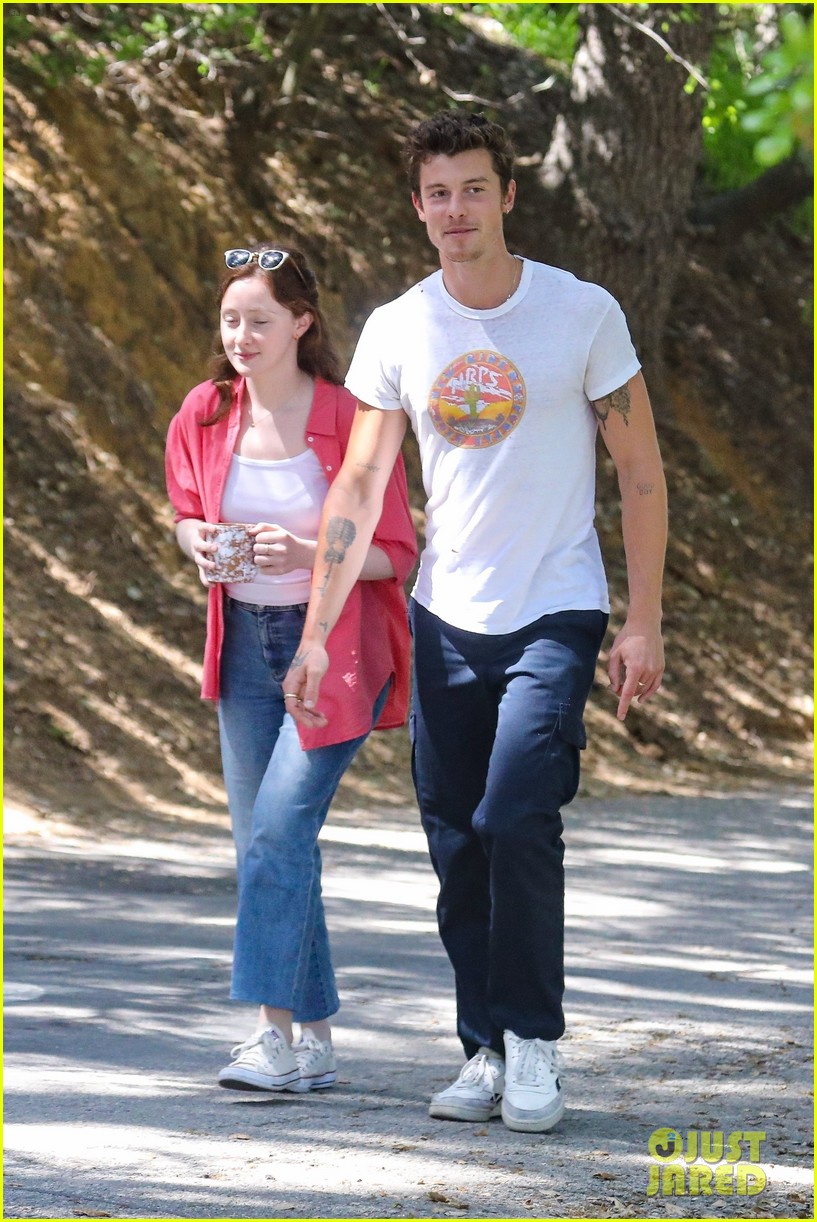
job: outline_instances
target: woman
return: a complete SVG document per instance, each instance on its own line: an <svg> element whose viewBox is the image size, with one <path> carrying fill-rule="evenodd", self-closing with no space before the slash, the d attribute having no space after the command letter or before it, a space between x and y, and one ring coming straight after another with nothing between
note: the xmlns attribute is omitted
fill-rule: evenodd
<svg viewBox="0 0 817 1222"><path fill-rule="evenodd" d="M409 638L403 586L417 553L401 462L394 470L384 511L353 597L329 642L331 662L320 704L328 725L316 730L299 730L286 707L294 700L280 686L300 639L315 554L318 525L325 492L341 466L356 404L340 384L340 368L320 311L316 279L300 251L265 245L225 252L228 271L220 288L220 347L213 378L193 388L169 427L166 456L167 484L176 517L177 540L209 589L202 697L217 700L223 770L237 854L239 892L231 998L259 1004L258 1030L232 1051L233 1062L218 1074L220 1084L230 1088L303 1091L331 1086L337 1077L329 1020L339 1006L321 897L318 835L340 779L373 725L385 729L403 724L407 713ZM216 583L214 525L223 522L252 523L252 581ZM293 1042L293 1021L300 1026L300 1040Z"/></svg>

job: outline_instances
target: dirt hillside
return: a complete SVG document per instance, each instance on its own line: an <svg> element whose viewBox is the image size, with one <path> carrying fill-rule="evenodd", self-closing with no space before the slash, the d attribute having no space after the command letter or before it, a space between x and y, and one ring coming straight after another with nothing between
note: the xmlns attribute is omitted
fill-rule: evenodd
<svg viewBox="0 0 817 1222"><path fill-rule="evenodd" d="M213 297L224 247L268 236L299 242L314 262L345 358L368 311L424 274L435 262L409 206L399 167L399 132L445 100L438 88L472 89L476 62L482 90L526 91L537 78L530 58L487 41L475 29L429 26L419 56L433 78L425 80L390 22L373 19L369 5L345 7L343 26L311 50L294 94L270 99L261 87L235 96L184 68L165 73L157 62L110 64L101 84L48 82L27 52L6 56L6 394L5 421L6 793L36 810L100 824L132 825L135 819L224 820L213 710L197 700L205 595L175 547L161 469L164 432L185 391L204 376L215 317ZM587 790L626 787L678 793L805 779L810 765L811 247L780 224L727 245L692 237L667 336L671 394L658 406L673 514L665 599L669 675L661 698L619 726L602 675L588 715ZM373 738L344 784L344 804L402 804L409 794L406 735L398 732ZM533 100L514 114L514 133L521 152L520 195L530 200L509 236L518 248L535 254L531 218L547 204L530 166L548 138ZM614 599L613 625L620 621L625 588L615 491L608 463L602 460L598 514ZM56 15L31 5L31 46L47 54L61 25ZM416 455L408 449L419 529L423 516Z"/></svg>

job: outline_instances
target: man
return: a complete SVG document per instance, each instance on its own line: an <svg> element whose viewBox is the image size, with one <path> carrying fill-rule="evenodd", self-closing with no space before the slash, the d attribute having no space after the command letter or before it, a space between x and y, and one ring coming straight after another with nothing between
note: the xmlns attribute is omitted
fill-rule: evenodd
<svg viewBox="0 0 817 1222"><path fill-rule="evenodd" d="M369 317L345 382L360 404L345 463L327 497L304 636L284 685L291 714L305 725L322 724L318 687L327 662L324 645L363 561L408 419L418 438L427 502L426 544L410 607L416 656L412 725L415 788L439 884L438 925L456 977L458 1031L468 1060L455 1083L432 1098L431 1116L477 1122L499 1114L510 1129L541 1132L555 1126L565 1109L555 1046L562 1033L564 888L561 808L574 798L585 737L582 718L610 608L594 525L595 437L599 429L618 470L629 588L629 614L610 651L609 674L622 720L635 696L642 703L659 690L664 668L661 624L661 585L666 535L666 490L648 397L621 309L606 291L555 268L512 256L505 245L502 220L514 204L513 150L502 128L478 116L446 111L422 122L408 137L407 153L413 205L440 257L441 269Z"/></svg>

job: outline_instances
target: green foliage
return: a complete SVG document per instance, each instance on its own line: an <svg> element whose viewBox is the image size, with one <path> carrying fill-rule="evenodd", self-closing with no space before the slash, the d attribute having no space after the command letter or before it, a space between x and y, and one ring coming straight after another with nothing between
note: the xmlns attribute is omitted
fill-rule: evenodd
<svg viewBox="0 0 817 1222"><path fill-rule="evenodd" d="M547 66L569 76L579 32L577 4L550 4L501 3L497 4L474 4L471 10L480 15L488 16L498 21L517 44L540 55L546 62Z"/></svg>
<svg viewBox="0 0 817 1222"><path fill-rule="evenodd" d="M264 31L258 4L175 4L153 5L130 4L52 5L50 29L45 28L41 12L34 18L26 10L45 6L4 5L4 45L8 63L20 62L51 86L59 86L77 78L89 85L100 84L112 64L144 60L158 65L193 61L199 74L214 80L223 65L238 63L240 58L272 59L275 51Z"/></svg>
<svg viewBox="0 0 817 1222"><path fill-rule="evenodd" d="M755 159L763 166L773 165L784 159L797 149L813 152L814 53L814 19L805 22L798 11L789 11L780 20L780 45L771 51L762 61L760 74L748 82L746 92L751 104L742 121L744 129L760 136L754 150Z"/></svg>
<svg viewBox="0 0 817 1222"><path fill-rule="evenodd" d="M704 102L703 118L705 173L712 186L719 189L730 189L745 184L760 173L754 158L754 140L742 125L747 109L746 87L752 69L750 50L751 35L745 29L736 29L719 38L713 48L707 73L709 89Z"/></svg>
<svg viewBox="0 0 817 1222"><path fill-rule="evenodd" d="M707 181L717 190L741 187L759 176L766 169L797 153L810 159L813 155L813 14L806 20L802 14L802 6L780 5L773 11L773 28L760 29L758 15L765 10L748 5L742 12L732 9L732 24L715 43L709 70L709 88L704 108L704 171ZM813 232L813 197L794 209L788 221L792 229L806 237ZM761 34L767 48L758 55L756 47Z"/></svg>
<svg viewBox="0 0 817 1222"><path fill-rule="evenodd" d="M709 91L706 98L703 120L707 178L719 189L743 185L796 151L813 153L813 17L807 22L795 6L779 6L769 48L758 57L755 50L759 30L746 18L757 18L753 6L746 6L750 10L716 41L709 66Z"/></svg>

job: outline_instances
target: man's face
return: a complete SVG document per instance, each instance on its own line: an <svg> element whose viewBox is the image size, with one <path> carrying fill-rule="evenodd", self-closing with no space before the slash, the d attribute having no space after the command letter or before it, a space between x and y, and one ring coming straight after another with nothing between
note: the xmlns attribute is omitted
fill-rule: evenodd
<svg viewBox="0 0 817 1222"><path fill-rule="evenodd" d="M474 262L505 248L502 224L503 214L511 210L517 185L512 180L503 196L499 177L493 167L489 151L477 149L450 156L436 155L420 167L420 195L413 194L412 199L420 220L426 224L429 239L440 253L441 259L456 263Z"/></svg>

